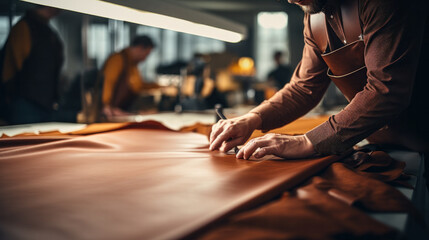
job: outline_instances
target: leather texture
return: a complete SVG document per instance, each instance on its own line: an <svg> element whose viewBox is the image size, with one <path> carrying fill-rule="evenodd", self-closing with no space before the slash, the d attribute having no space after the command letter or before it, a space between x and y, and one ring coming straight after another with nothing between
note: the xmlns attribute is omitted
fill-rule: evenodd
<svg viewBox="0 0 429 240"><path fill-rule="evenodd" d="M183 128L180 132L171 131L158 122L148 121L140 123L94 124L85 129L66 135L21 136L0 139L0 237L8 239L77 239L176 239L180 238L213 239L364 239L372 237L376 239L391 239L397 235L396 231L374 220L360 210L388 212L410 212L417 215L407 199L401 193L381 181L399 183L405 177L402 173L405 164L395 161L383 152L356 152L340 161L340 155L314 159L249 161L238 159L231 155L208 151L208 137L211 126L200 124ZM306 131L325 119L325 117L311 119L301 119L283 128L271 132L297 134ZM251 137L259 137L262 133L258 130Z"/></svg>
<svg viewBox="0 0 429 240"><path fill-rule="evenodd" d="M194 133L180 133L167 130L132 128L128 124L128 129L120 129L108 132L62 139L49 138L29 137L24 144L2 144L13 139L2 139L0 155L0 231L3 238L10 239L32 239L36 236L40 239L173 239L189 237L216 222L230 215L256 206L293 187L338 160L338 155L314 159L292 160L283 161L277 160L249 161L236 159L234 155L229 155L208 151L208 141L206 136ZM34 144L30 144L33 138Z"/></svg>

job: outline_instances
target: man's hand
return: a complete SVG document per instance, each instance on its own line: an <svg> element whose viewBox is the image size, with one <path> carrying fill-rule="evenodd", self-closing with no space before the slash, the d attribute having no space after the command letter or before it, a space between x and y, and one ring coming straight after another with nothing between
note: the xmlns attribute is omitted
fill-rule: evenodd
<svg viewBox="0 0 429 240"><path fill-rule="evenodd" d="M312 144L306 136L302 135L294 136L278 134L271 133L264 136L250 140L244 147L242 147L235 157L240 158L249 159L252 155L256 158L261 158L267 155L273 155L284 158L303 158L315 156L316 153Z"/></svg>
<svg viewBox="0 0 429 240"><path fill-rule="evenodd" d="M210 150L214 150L219 149L220 151L227 152L231 149L236 146L244 143L250 136L254 130L260 126L262 121L258 114L252 113L248 113L248 114L235 118L228 120L220 120L217 124L213 125L210 137Z"/></svg>

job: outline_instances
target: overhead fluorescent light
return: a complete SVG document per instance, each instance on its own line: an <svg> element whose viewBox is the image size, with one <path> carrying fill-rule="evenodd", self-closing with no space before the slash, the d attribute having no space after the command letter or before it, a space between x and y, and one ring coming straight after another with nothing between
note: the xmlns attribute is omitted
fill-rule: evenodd
<svg viewBox="0 0 429 240"><path fill-rule="evenodd" d="M91 15L129 22L144 25L161 28L211 38L234 43L241 41L246 37L246 29L243 25L212 15L196 11L179 5L175 5L168 1L156 0L135 1L135 0L35 0L22 0L20 1L28 2Z"/></svg>

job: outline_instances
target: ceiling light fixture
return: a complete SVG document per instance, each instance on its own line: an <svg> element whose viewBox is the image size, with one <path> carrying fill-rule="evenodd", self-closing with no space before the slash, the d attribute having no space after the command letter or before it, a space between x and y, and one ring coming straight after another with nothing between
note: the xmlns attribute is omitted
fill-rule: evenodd
<svg viewBox="0 0 429 240"><path fill-rule="evenodd" d="M246 36L246 28L242 25L219 17L183 7L179 5L175 5L167 1L157 0L147 0L143 1L127 0L28 0L21 0L21 1L33 3L86 14L129 22L149 26L165 29L211 38L233 43L241 42Z"/></svg>

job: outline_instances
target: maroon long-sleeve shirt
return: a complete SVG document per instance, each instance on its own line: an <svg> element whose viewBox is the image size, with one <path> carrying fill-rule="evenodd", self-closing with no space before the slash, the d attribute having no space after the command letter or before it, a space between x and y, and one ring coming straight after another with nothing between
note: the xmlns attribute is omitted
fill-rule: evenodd
<svg viewBox="0 0 429 240"><path fill-rule="evenodd" d="M404 114L414 114L413 119L405 123L411 131L416 132L419 139L428 142L428 126L421 117L428 113L428 98L425 93L428 89L429 75L424 74L424 68L429 68L429 62L426 53L426 47L421 48L425 34L425 23L427 16L426 0L409 1L393 0L359 0L359 14L365 46L364 58L367 71L367 84L342 111L330 117L328 121L320 125L306 134L319 154L333 154L342 152L367 137L393 120ZM263 123L261 129L266 130L276 128L286 124L302 116L318 104L330 83L327 73L327 67L321 56L321 50L316 46L309 24L309 14L304 17L304 37L305 43L302 60L297 66L290 82L270 99L266 101L251 111L260 115ZM337 33L343 32L339 7L334 4L327 7L325 13L326 19L331 28ZM429 146L424 143L416 149L427 151ZM398 138L391 141L396 141L400 142Z"/></svg>

